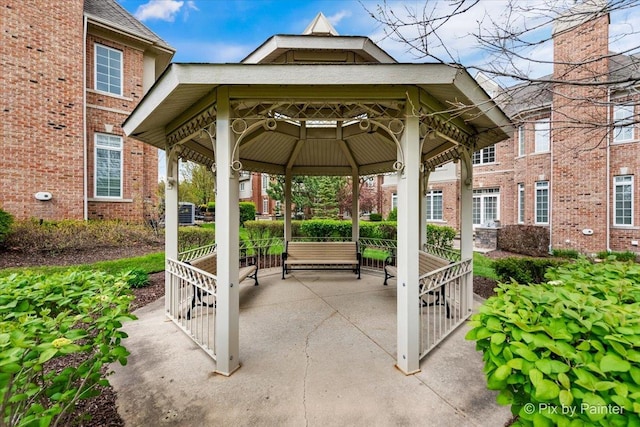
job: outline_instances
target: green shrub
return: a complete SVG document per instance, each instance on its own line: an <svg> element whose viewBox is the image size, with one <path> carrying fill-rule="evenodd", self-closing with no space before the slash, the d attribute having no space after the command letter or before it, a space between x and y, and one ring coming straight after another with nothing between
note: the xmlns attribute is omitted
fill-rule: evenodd
<svg viewBox="0 0 640 427"><path fill-rule="evenodd" d="M541 258L515 257L506 257L508 258L498 259L493 262L493 267L500 281L509 282L513 280L519 283L526 284L538 284L545 281L545 274L548 268L560 265L563 262L555 260Z"/></svg>
<svg viewBox="0 0 640 427"><path fill-rule="evenodd" d="M428 244L443 248L451 248L453 245L453 241L456 235L456 231L454 228L447 226L443 226L431 224L427 224L427 242Z"/></svg>
<svg viewBox="0 0 640 427"><path fill-rule="evenodd" d="M553 249L551 254L555 257L571 259L577 259L580 255L580 254L577 250L573 249Z"/></svg>
<svg viewBox="0 0 640 427"><path fill-rule="evenodd" d="M149 274L144 270L140 268L134 268L128 272L127 277L126 275L127 282L131 288L139 288L146 287L149 283Z"/></svg>
<svg viewBox="0 0 640 427"><path fill-rule="evenodd" d="M499 285L496 296L489 298L472 318L471 329L465 337L476 342L476 348L483 353L484 367L488 388L500 391L497 397L498 404L511 405L511 412L520 416L513 426L624 426L639 425L640 401L640 327L637 314L640 310L640 265L629 263L608 263L592 264L583 259L573 264L551 269L548 273L549 282L535 286L520 286L516 283Z"/></svg>
<svg viewBox="0 0 640 427"><path fill-rule="evenodd" d="M624 262L627 261L635 261L637 256L636 252L626 251L622 252L608 251L602 251L597 253L597 258L605 260L615 260Z"/></svg>
<svg viewBox="0 0 640 427"><path fill-rule="evenodd" d="M250 240L255 241L275 237L282 238L284 235L284 221L259 221L253 220L245 222L245 229L247 230L247 234Z"/></svg>
<svg viewBox="0 0 640 427"><path fill-rule="evenodd" d="M10 231L11 225L13 223L13 219L12 215L5 211L0 208L0 246L3 242Z"/></svg>
<svg viewBox="0 0 640 427"><path fill-rule="evenodd" d="M35 275L31 273L11 275L0 279L0 377L0 425L25 426L80 425L79 420L72 420L69 415L77 402L100 394L99 386L109 385L102 368L116 361L124 365L129 353L120 343L127 335L121 330L122 322L136 318L127 312L132 299L125 275L112 276L104 273L71 271L63 274ZM52 369L50 360L64 358L68 367L62 370Z"/></svg>
<svg viewBox="0 0 640 427"><path fill-rule="evenodd" d="M254 203L250 202L239 202L240 219L240 223L243 227L246 221L254 220L256 215L256 208Z"/></svg>
<svg viewBox="0 0 640 427"><path fill-rule="evenodd" d="M97 220L85 221L77 220L45 221L41 222L33 220L17 221L12 225L10 234L6 237L6 245L19 251L28 252L61 252L67 250L83 250L98 247L125 246L133 246L141 244L161 244L162 237L157 236L152 229L140 223L128 223L120 221L105 221Z"/></svg>
<svg viewBox="0 0 640 427"><path fill-rule="evenodd" d="M215 202L208 202L206 206L206 211L211 213L215 213Z"/></svg>
<svg viewBox="0 0 640 427"><path fill-rule="evenodd" d="M378 213L373 213L369 214L369 220L373 222L377 222L382 221L382 215Z"/></svg>
<svg viewBox="0 0 640 427"><path fill-rule="evenodd" d="M215 243L215 229L210 228L192 227L179 227L178 234L178 248L179 252Z"/></svg>
<svg viewBox="0 0 640 427"><path fill-rule="evenodd" d="M395 208L391 210L387 218L387 221L397 221L397 208Z"/></svg>

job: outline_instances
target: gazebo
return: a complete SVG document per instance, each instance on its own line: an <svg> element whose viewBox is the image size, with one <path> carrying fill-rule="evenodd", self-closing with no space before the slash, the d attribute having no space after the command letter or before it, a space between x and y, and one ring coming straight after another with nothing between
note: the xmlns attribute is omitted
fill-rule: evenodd
<svg viewBox="0 0 640 427"><path fill-rule="evenodd" d="M390 172L398 174L397 263L397 367L407 375L418 371L422 351L420 347L420 294L455 278L462 284L461 304L465 319L472 310L472 153L507 138L512 130L509 119L462 66L443 64L400 64L365 36L340 36L322 14L318 15L301 35L277 35L270 38L238 64L171 64L123 125L125 133L167 152L166 194L166 309L168 316L181 325L172 302L186 286L211 293L215 299L213 346L198 343L216 359L216 371L229 376L240 366L239 343L239 174L246 170L285 176L285 240L291 240L291 181L293 176L351 176L353 185L352 212L358 213L358 177ZM217 270L215 276L190 266L178 253L178 159L195 161L213 168L216 178L216 234ZM426 240L424 195L431 170L450 161L460 161L460 261L439 272L438 282L419 276L419 252ZM358 214L353 214L352 240L358 241Z"/></svg>

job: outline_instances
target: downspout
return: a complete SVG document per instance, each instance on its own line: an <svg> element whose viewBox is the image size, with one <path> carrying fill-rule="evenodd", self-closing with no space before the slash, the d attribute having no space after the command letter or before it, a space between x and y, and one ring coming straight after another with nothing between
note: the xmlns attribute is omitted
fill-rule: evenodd
<svg viewBox="0 0 640 427"><path fill-rule="evenodd" d="M551 105L551 115L549 125L550 153L550 173L548 190L549 192L549 242L548 253L552 255L553 247L553 186L555 183L553 179L553 164L554 166L553 155L555 146L554 141L554 132L552 132L552 128L554 121L554 115L553 102ZM534 212L534 220L535 218L535 210Z"/></svg>
<svg viewBox="0 0 640 427"><path fill-rule="evenodd" d="M606 178L605 176L606 184L606 248L609 253L611 251L610 244L611 220L610 177L610 155L612 132L611 101L611 88L607 87L607 130L608 128L606 139Z"/></svg>
<svg viewBox="0 0 640 427"><path fill-rule="evenodd" d="M86 88L87 82L87 50L86 46L87 40L87 32L88 24L86 14L83 17L83 81L82 85L83 91L83 112L82 110L83 118L83 195L83 216L84 220L88 220L88 170L87 139L87 92Z"/></svg>

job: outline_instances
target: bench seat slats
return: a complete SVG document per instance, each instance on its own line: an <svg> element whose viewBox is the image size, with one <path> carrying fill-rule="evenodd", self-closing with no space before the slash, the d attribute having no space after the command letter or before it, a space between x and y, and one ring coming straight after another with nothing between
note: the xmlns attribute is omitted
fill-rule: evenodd
<svg viewBox="0 0 640 427"><path fill-rule="evenodd" d="M286 251L282 254L283 264L283 271L282 278L284 279L287 272L293 269L306 269L310 270L319 269L353 269L358 275L360 279L360 271L361 257L358 251L358 246L357 242L300 242L288 241L286 245Z"/></svg>

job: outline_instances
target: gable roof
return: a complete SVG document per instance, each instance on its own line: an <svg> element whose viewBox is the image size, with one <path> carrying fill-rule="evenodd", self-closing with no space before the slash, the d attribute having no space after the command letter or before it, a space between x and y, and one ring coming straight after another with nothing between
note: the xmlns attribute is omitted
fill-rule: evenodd
<svg viewBox="0 0 640 427"><path fill-rule="evenodd" d="M84 0L84 11L87 16L99 22L109 25L136 37L141 38L161 48L174 52L174 49L156 34L134 17L114 0Z"/></svg>

